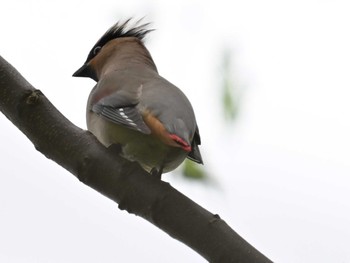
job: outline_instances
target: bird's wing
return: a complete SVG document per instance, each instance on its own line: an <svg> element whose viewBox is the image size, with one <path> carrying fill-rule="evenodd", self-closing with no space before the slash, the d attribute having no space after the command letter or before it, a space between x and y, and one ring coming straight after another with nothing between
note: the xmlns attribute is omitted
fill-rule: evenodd
<svg viewBox="0 0 350 263"><path fill-rule="evenodd" d="M140 94L142 91L142 84L140 87L134 90L130 89L129 90L123 89L117 91L99 100L94 104L92 105L91 110L95 113L108 120L119 125L121 125L131 129L139 131L146 134L150 134L151 130L147 126L143 120L140 110L137 106L139 101Z"/></svg>

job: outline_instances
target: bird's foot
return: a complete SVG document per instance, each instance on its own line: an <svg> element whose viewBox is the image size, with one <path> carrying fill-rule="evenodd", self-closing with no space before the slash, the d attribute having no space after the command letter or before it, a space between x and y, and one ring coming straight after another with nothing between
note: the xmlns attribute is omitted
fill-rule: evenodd
<svg viewBox="0 0 350 263"><path fill-rule="evenodd" d="M121 155L122 151L122 145L120 144L112 144L106 149L109 149L107 150L113 154L117 155Z"/></svg>
<svg viewBox="0 0 350 263"><path fill-rule="evenodd" d="M160 180L161 180L162 173L163 169L162 166L158 171L158 169L154 167L150 172L151 175Z"/></svg>

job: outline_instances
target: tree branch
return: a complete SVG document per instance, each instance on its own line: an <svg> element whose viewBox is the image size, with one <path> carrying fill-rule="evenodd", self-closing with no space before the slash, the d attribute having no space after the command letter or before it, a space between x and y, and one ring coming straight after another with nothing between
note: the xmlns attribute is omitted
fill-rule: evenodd
<svg viewBox="0 0 350 263"><path fill-rule="evenodd" d="M85 184L118 203L119 208L142 217L158 227L173 237L184 243L196 251L206 259L211 262L272 262L249 244L234 231L217 215L212 214L173 188L169 184L150 176L136 163L130 162L115 154L111 154L108 150L98 142L92 134L75 126L58 111L39 90L34 89L13 67L0 56L0 109L8 119L22 131L32 142L37 150L69 171Z"/></svg>

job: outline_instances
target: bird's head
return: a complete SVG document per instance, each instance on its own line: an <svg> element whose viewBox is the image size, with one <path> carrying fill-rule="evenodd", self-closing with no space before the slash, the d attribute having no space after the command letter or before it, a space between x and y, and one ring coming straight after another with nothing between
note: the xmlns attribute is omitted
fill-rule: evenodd
<svg viewBox="0 0 350 263"><path fill-rule="evenodd" d="M130 18L123 22L119 21L110 28L106 32L97 42L90 51L86 60L82 67L81 67L72 75L75 77L89 77L98 82L101 73L110 60L112 58L116 55L121 55L125 50L134 51L133 53L137 54L137 49L144 49L147 55L149 55L150 62L155 69L156 67L149 53L142 43L146 35L154 29L147 29L149 23L141 24L141 19L137 21L131 26L130 23L132 19Z"/></svg>

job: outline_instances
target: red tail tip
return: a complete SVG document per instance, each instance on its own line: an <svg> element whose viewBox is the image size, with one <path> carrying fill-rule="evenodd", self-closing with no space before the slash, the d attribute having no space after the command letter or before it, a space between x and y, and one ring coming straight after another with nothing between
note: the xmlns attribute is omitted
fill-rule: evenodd
<svg viewBox="0 0 350 263"><path fill-rule="evenodd" d="M192 148L191 149L191 145L188 144L188 143L178 136L174 134L170 134L169 137L178 144L181 148L187 152L191 152Z"/></svg>

